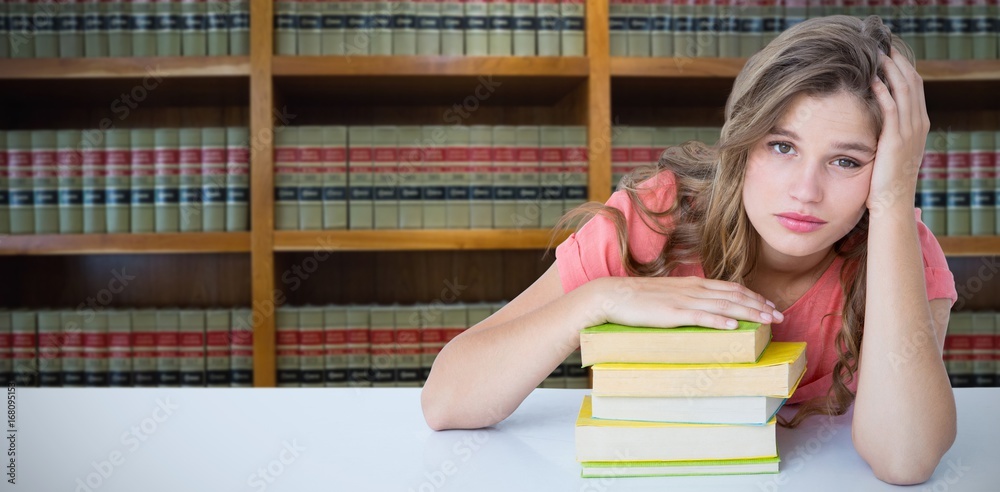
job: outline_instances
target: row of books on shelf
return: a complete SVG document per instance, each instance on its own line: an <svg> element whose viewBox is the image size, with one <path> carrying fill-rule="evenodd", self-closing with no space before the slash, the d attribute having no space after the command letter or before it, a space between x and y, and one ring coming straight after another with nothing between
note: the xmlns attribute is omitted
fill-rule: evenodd
<svg viewBox="0 0 1000 492"><path fill-rule="evenodd" d="M661 127L639 126L616 126L612 126L612 178L611 193L620 189L622 177L639 167L656 164L664 150L669 147L682 144L689 141L697 141L712 145L719 141L722 127L702 126L665 126Z"/></svg>
<svg viewBox="0 0 1000 492"><path fill-rule="evenodd" d="M419 387L427 378L434 360L444 345L470 327L480 323L501 307L504 303L434 304L408 305L340 305L291 307L279 308L276 313L277 351L277 383L283 387L357 386L391 387ZM559 365L540 386L560 388L587 388L587 374L580 364L579 351Z"/></svg>
<svg viewBox="0 0 1000 492"><path fill-rule="evenodd" d="M945 344L943 357L953 387L991 387L1000 386L1000 313L989 311L960 311L951 313Z"/></svg>
<svg viewBox="0 0 1000 492"><path fill-rule="evenodd" d="M433 55L460 56L583 56L585 48L584 37L585 0L464 0L379 2L371 0L276 0L274 19L275 53L281 55Z"/></svg>
<svg viewBox="0 0 1000 492"><path fill-rule="evenodd" d="M999 23L996 1L958 2L946 0L892 0L829 2L822 0L764 0L748 3L731 0L718 0L711 2L693 2L682 0L611 0L609 8L610 47L612 56L657 57L749 57L785 30L809 18L840 14L864 18L870 15L878 15L894 34L899 35L913 50L918 59L954 60L975 59L997 59Z"/></svg>
<svg viewBox="0 0 1000 492"><path fill-rule="evenodd" d="M256 314L247 309L178 310L174 309L97 310L91 309L63 310L0 310L0 380L20 386L252 386L253 327Z"/></svg>
<svg viewBox="0 0 1000 492"><path fill-rule="evenodd" d="M0 130L0 233L22 234L123 233L154 233L232 231L248 231L249 167L248 131L246 127L190 127L180 128L85 130Z"/></svg>
<svg viewBox="0 0 1000 492"><path fill-rule="evenodd" d="M776 436L776 414L795 391L806 370L805 342L771 342L771 325L741 321L736 329L724 330L696 327L681 327L668 330L607 324L584 329L580 336L582 365L592 367L593 393L584 397L574 430L576 453L584 477L757 474L778 472L779 457Z"/></svg>
<svg viewBox="0 0 1000 492"><path fill-rule="evenodd" d="M3 0L0 7L0 58L40 58L196 56L249 55L249 0L138 0L88 1L79 0L51 1Z"/></svg>
<svg viewBox="0 0 1000 492"><path fill-rule="evenodd" d="M588 160L585 126L487 126L395 126L316 126L284 127L275 134L275 228L280 230L303 229L535 228L553 226L565 211L587 201Z"/></svg>

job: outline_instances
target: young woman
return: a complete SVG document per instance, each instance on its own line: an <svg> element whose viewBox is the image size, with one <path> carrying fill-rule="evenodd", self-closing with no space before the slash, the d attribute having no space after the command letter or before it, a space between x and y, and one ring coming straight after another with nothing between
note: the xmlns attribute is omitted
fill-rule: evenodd
<svg viewBox="0 0 1000 492"><path fill-rule="evenodd" d="M864 19L839 15L807 20L788 29L749 60L738 75L726 105L720 141L712 148L693 141L665 151L656 164L631 175L605 205L591 204L575 212L598 214L557 247L553 267L500 311L452 340L439 354L422 392L423 415L433 429L483 427L504 419L578 345L580 329L605 322L661 328L696 325L727 329L739 318L772 323L774 341L807 341L808 370L789 403L802 403L790 427L812 414L842 414L854 403L852 435L855 448L881 480L906 485L927 481L956 435L955 403L941 354L951 306L958 300L954 280L938 242L921 220L913 201L929 126L921 79L914 69L913 52L874 15Z"/></svg>

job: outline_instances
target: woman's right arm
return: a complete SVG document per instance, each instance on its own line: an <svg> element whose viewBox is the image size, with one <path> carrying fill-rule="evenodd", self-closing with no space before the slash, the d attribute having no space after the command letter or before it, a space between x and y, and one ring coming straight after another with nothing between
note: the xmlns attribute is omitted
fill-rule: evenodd
<svg viewBox="0 0 1000 492"><path fill-rule="evenodd" d="M489 318L465 331L447 344L436 358L421 394L421 402L425 420L432 429L477 428L493 425L509 416L520 404L579 344L579 332L584 328L609 321L628 325L666 328L687 325L725 328L727 319L739 319L778 323L781 318L773 320L762 316L761 312L776 313L763 297L735 283L691 277L677 278L606 277L593 280L564 295L556 264L554 264L527 289Z"/></svg>

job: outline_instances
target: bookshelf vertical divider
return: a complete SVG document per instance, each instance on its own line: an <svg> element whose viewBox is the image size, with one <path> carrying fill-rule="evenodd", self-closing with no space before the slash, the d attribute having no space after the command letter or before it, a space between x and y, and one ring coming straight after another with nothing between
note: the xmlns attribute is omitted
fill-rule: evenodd
<svg viewBox="0 0 1000 492"><path fill-rule="evenodd" d="M586 104L589 166L588 171L588 200L604 203L610 197L611 181L612 120L611 107L609 9L607 0L586 0L585 15L585 54L589 59L589 71L587 83L587 97Z"/></svg>

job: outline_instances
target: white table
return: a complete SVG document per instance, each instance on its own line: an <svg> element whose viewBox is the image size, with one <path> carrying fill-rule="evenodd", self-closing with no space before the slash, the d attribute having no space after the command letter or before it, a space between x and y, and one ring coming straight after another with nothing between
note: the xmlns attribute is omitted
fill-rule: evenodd
<svg viewBox="0 0 1000 492"><path fill-rule="evenodd" d="M777 490L886 490L895 488L877 480L852 446L847 415L833 420L813 419L796 430L778 429L779 450L783 458L779 475L708 477L581 479L574 451L574 422L585 390L537 389L509 419L488 430L433 432L424 423L419 404L419 389L214 389L134 388L123 389L19 388L16 393L16 487L4 481L0 490L109 492L198 491L399 491L403 492L470 491L746 490L761 492ZM1000 491L1000 389L957 389L959 435L930 481L909 491Z"/></svg>

